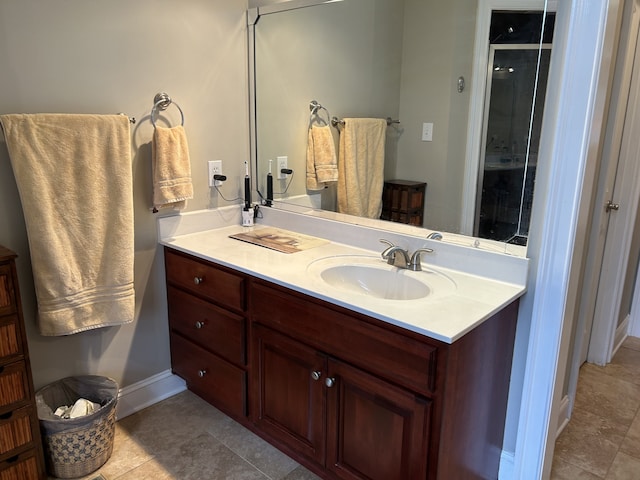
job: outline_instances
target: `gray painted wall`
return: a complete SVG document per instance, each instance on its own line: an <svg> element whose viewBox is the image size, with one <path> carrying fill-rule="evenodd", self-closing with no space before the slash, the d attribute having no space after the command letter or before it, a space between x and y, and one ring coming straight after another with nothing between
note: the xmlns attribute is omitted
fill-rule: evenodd
<svg viewBox="0 0 640 480"><path fill-rule="evenodd" d="M42 337L36 329L36 304L25 225L17 189L3 139L0 135L0 243L20 254L17 263L36 389L65 376L88 373L112 376L124 387L170 368L166 303L162 254L156 239L156 214L151 213L150 145L153 129L149 117L154 95L162 90L170 94L184 111L194 179L195 198L188 202L187 211L225 205L206 183L206 160L223 159L223 169L230 178L221 189L227 198L238 197L243 163L248 157L247 79L245 0L193 0L178 2L167 0L111 0L107 2L24 0L5 0L0 3L0 113L125 113L139 120L131 129L134 183L136 320L130 325L100 329L65 337ZM170 120L176 120L177 111L171 107L166 113Z"/></svg>

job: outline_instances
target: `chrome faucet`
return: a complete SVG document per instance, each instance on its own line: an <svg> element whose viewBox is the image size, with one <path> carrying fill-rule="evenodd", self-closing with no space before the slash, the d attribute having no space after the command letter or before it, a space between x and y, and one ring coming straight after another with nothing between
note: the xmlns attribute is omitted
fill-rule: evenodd
<svg viewBox="0 0 640 480"><path fill-rule="evenodd" d="M432 253L434 249L426 248L419 248L410 256L408 251L384 239L380 239L380 242L387 244L388 246L381 254L382 258L386 260L388 264L404 269L409 269L413 271L421 271L421 253Z"/></svg>
<svg viewBox="0 0 640 480"><path fill-rule="evenodd" d="M408 251L398 246L396 246L389 242L381 240L381 242L386 243L390 246L384 250L381 255L383 259L387 260L388 264L401 268L408 268L410 261L409 255Z"/></svg>
<svg viewBox="0 0 640 480"><path fill-rule="evenodd" d="M438 240L442 240L443 236L442 234L436 231L434 231L429 234L428 234L426 238L429 239Z"/></svg>

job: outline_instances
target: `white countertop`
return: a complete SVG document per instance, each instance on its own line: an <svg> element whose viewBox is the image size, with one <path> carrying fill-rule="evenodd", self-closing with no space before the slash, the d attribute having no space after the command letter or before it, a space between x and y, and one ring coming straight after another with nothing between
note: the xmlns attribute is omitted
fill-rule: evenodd
<svg viewBox="0 0 640 480"><path fill-rule="evenodd" d="M411 300L388 300L344 292L327 284L307 271L308 265L317 259L342 255L360 255L379 256L384 247L374 250L332 241L331 229L325 223L321 226L328 234L324 238L330 240L325 244L291 254L287 254L230 238L229 235L264 228L264 224L244 228L238 224L185 233L185 229L174 227L181 221L172 216L158 221L170 223L172 228L160 227L160 243L186 253L235 269L239 271L347 308L447 343L452 343L506 306L525 292L524 280L528 263L526 259L474 251L468 248L464 251L447 254L454 247L442 245L441 250L446 250L430 264L429 257L423 261L426 276L430 268L447 276L455 282L457 288L450 293ZM447 257L462 258L473 273L446 266ZM195 221L191 218L191 223L198 223L205 228L215 226L216 222ZM510 271L506 281L495 276L500 270ZM274 216L271 226L293 230L289 225L277 225ZM477 269L487 269L487 276L477 274ZM523 273L513 276L513 269L523 269ZM506 269L499 266L505 261ZM334 226L344 231L344 226ZM363 235L370 232L362 230Z"/></svg>

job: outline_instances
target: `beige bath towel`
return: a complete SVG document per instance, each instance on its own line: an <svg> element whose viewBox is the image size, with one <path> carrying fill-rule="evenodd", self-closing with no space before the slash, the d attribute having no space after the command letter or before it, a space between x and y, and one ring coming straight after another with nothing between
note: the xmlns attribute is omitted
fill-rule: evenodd
<svg viewBox="0 0 640 480"><path fill-rule="evenodd" d="M385 142L387 124L385 119L361 118L344 118L345 125L340 135L339 158L339 177L337 190L338 212L371 218L379 218L382 210L382 200Z"/></svg>
<svg viewBox="0 0 640 480"><path fill-rule="evenodd" d="M338 180L338 168L334 142L331 130L328 125L322 126L318 126L312 125L309 129L308 135L307 154L307 168L306 185L308 190L320 190L329 184Z"/></svg>
<svg viewBox="0 0 640 480"><path fill-rule="evenodd" d="M38 323L41 334L51 336L66 335L101 327L124 324L133 321L135 304L133 277L134 255L132 173L129 121L124 115L16 114L0 117L23 208L29 241L38 307Z"/></svg>
<svg viewBox="0 0 640 480"><path fill-rule="evenodd" d="M165 207L184 208L187 199L193 198L193 189L191 175L191 168L186 134L182 125L173 128L155 127L152 143L153 197L153 204L156 209Z"/></svg>

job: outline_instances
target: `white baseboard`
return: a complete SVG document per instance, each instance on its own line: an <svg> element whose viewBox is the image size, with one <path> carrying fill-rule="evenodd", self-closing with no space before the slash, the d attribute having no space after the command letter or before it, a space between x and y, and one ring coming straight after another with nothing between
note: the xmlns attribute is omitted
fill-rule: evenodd
<svg viewBox="0 0 640 480"><path fill-rule="evenodd" d="M181 378L171 373L170 369L160 373L141 381L123 388L119 391L116 412L117 419L121 419L154 404L179 393L186 390L186 384Z"/></svg>
<svg viewBox="0 0 640 480"><path fill-rule="evenodd" d="M515 453L507 452L503 450L501 455L498 480L514 480ZM564 428L565 428L569 421L571 403L568 395L566 395L561 399L557 422L557 435L558 437Z"/></svg>
<svg viewBox="0 0 640 480"><path fill-rule="evenodd" d="M558 414L556 426L557 426L556 439L561 433L569 422L570 416L571 415L570 408L571 404L569 395L565 395L560 401L560 405L558 410Z"/></svg>
<svg viewBox="0 0 640 480"><path fill-rule="evenodd" d="M508 452L503 450L501 454L500 460L498 480L513 480L515 459L515 454L512 452Z"/></svg>

